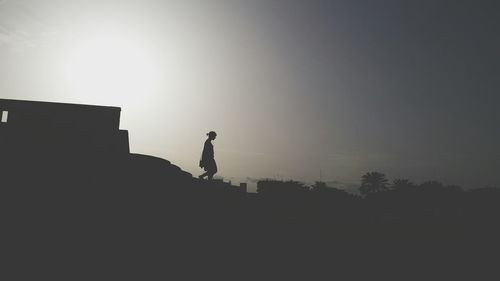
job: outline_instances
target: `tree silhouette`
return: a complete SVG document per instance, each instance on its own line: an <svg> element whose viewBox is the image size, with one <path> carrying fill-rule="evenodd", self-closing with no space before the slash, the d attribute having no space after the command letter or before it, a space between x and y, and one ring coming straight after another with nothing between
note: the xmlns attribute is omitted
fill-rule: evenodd
<svg viewBox="0 0 500 281"><path fill-rule="evenodd" d="M387 187L388 181L386 177L383 173L375 172L370 172L362 176L362 182L359 190L361 194L365 195L379 192L383 191L387 191L388 189Z"/></svg>
<svg viewBox="0 0 500 281"><path fill-rule="evenodd" d="M424 182L419 185L419 189L426 191L433 191L442 190L444 189L444 185L441 182L433 180L432 181L428 181Z"/></svg>
<svg viewBox="0 0 500 281"><path fill-rule="evenodd" d="M409 180L407 179L395 179L392 184L391 188L395 190L405 190L410 189L416 187L416 185Z"/></svg>
<svg viewBox="0 0 500 281"><path fill-rule="evenodd" d="M305 192L309 191L309 187L303 183L296 181L291 180L289 181L267 180L262 180L257 183L257 193L262 194L270 194L277 195L275 194L286 195L284 194L291 195L291 194L296 195L302 194Z"/></svg>

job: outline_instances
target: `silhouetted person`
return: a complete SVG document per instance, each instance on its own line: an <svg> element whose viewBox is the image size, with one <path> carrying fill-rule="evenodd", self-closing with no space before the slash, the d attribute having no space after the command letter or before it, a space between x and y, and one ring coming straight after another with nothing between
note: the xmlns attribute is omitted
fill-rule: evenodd
<svg viewBox="0 0 500 281"><path fill-rule="evenodd" d="M212 131L207 134L208 138L205 142L200 163L200 167L207 171L198 177L202 180L206 175L208 178L208 180L212 180L215 173L217 173L217 166L214 157L214 150L213 145L211 141L216 139L217 134L213 131Z"/></svg>

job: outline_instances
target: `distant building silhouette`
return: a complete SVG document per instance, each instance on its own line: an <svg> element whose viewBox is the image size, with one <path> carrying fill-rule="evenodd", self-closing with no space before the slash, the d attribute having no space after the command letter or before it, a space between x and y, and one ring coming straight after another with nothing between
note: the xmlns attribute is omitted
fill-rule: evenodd
<svg viewBox="0 0 500 281"><path fill-rule="evenodd" d="M238 189L242 192L246 193L247 191L247 183L240 183L239 187Z"/></svg>

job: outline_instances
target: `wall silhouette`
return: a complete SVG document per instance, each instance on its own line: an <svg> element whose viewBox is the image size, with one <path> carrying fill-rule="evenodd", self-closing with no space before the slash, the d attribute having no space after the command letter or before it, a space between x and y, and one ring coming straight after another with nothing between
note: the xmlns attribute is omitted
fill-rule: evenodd
<svg viewBox="0 0 500 281"><path fill-rule="evenodd" d="M120 113L121 109L116 107L95 106L57 103L22 101L0 99L0 111L8 113L8 118L0 124L1 154L10 153L17 155L26 155L30 153L51 155L53 157L64 157L67 152L75 157L83 157L89 154L96 157L124 155L129 153L128 132L119 129Z"/></svg>

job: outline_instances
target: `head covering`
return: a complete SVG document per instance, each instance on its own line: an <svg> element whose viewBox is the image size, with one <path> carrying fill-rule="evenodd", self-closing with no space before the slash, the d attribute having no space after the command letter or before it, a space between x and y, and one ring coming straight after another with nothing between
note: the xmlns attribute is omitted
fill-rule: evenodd
<svg viewBox="0 0 500 281"><path fill-rule="evenodd" d="M217 136L216 132L212 131L211 130L208 134L207 132L207 136Z"/></svg>

